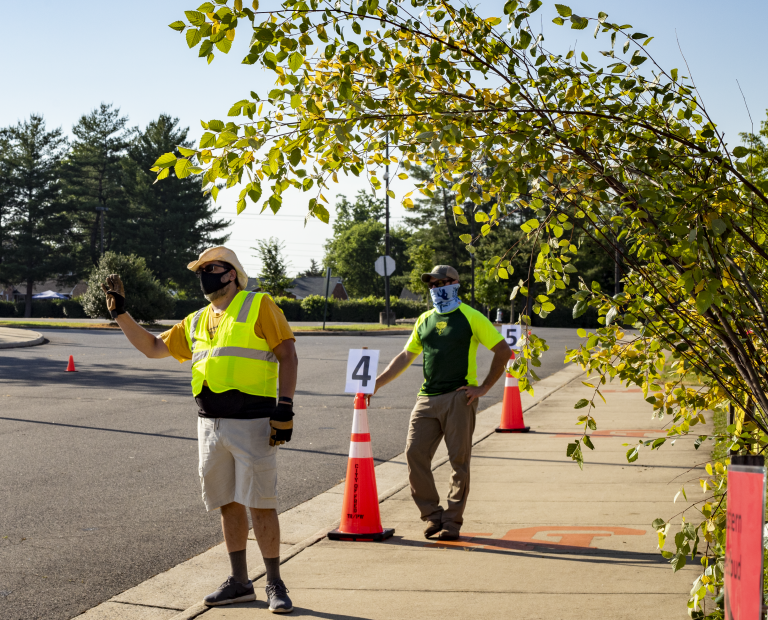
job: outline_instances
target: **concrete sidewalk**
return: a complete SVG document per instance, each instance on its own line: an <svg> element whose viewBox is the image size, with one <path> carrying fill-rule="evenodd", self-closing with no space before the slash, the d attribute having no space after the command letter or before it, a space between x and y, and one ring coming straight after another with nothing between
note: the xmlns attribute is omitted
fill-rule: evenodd
<svg viewBox="0 0 768 620"><path fill-rule="evenodd" d="M625 443L662 435L660 420L650 420L651 409L639 391L606 386L607 404L597 409L598 431L592 434L597 450L589 455L583 471L565 455L566 445L578 431L573 403L594 391L581 385L579 369L567 368L538 384L536 401L524 396L526 421L534 431L529 434L494 434L501 406L494 406L479 415L472 466L472 487L460 542L436 544L423 539L422 525L405 483L405 465L401 456L376 467L379 486L383 526L396 528L395 537L384 543L330 542L322 536L338 520L343 484L281 515L284 563L281 571L295 605L293 616L346 620L409 618L581 618L586 617L684 619L694 568L674 573L656 549L656 536L650 524L657 517L669 517L683 508L671 502L681 482L698 476L693 467L708 458L693 449L693 440L683 439L659 452L642 451L639 462L627 464ZM79 616L85 620L191 619L234 620L268 617L262 567L252 567L258 602L206 610L198 601L229 574L225 551L221 545ZM439 490L446 492L450 470L444 463L435 469ZM251 562L259 556L254 541L248 549ZM445 453L435 455L438 465Z"/></svg>
<svg viewBox="0 0 768 620"><path fill-rule="evenodd" d="M45 339L41 333L30 330L14 328L0 327L0 349L16 348L34 346L45 343Z"/></svg>

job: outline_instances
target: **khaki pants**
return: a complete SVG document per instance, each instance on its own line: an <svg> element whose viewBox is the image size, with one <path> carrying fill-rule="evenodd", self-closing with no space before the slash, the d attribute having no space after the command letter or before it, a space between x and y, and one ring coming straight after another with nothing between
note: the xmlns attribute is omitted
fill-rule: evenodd
<svg viewBox="0 0 768 620"><path fill-rule="evenodd" d="M478 400L467 406L467 395L463 390L435 396L419 396L411 415L405 454L408 466L411 494L419 510L423 521L432 520L440 522L450 529L460 529L469 492L471 448ZM432 460L439 444L444 437L452 471L447 501L447 509L442 509L432 470Z"/></svg>

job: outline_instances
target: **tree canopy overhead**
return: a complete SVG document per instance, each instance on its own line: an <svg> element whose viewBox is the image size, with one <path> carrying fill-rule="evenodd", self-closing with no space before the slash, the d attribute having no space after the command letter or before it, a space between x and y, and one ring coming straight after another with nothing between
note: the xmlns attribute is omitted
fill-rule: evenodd
<svg viewBox="0 0 768 620"><path fill-rule="evenodd" d="M581 464L583 447L594 448L588 434L598 426L594 407L602 384L613 378L642 386L658 417L672 416L668 438L697 431L706 411L733 405L746 421L742 427L729 427L727 439L735 450L768 445L768 369L764 363L768 342L768 254L766 250L768 191L756 142L729 149L690 78L659 66L647 49L653 37L601 14L585 18L562 3L549 7L554 24L589 31L606 44L600 54L549 50L530 16L543 8L540 0L506 2L503 16L485 17L464 3L434 0L335 2L284 0L278 10L266 11L220 0L186 12L186 21L171 23L208 62L228 51L237 29L246 26L253 37L244 64L259 64L276 76L276 85L265 100L256 93L232 105L226 120L210 120L198 148L162 156L154 166L159 176L201 173L205 190L221 179L230 187L242 184L238 211L250 200L277 211L288 187L309 192L308 215L329 221L323 192L343 174L363 175L379 190L387 137L397 150L395 174L406 174L415 165L431 165L435 174L416 185L428 198L445 189L454 194L453 216L464 225L472 218L481 225L476 239L468 231L460 237L469 251L511 214L529 208L535 215L520 226L532 254L517 291L527 296L534 281L541 284L531 311L543 317L554 309L558 290L574 289L574 317L595 306L604 325L568 356L598 376L594 398L576 404L585 433L568 447L568 454ZM700 535L706 542L705 573L696 581L689 606L701 618L700 601L722 581L724 502L706 502L698 528L685 528L670 555L675 569L684 565L687 551L694 557ZM583 237L622 264L623 291L611 295L585 280L574 263ZM526 341L514 368L523 390L546 345L534 335ZM484 263L492 277L511 278L515 254L524 246L517 243ZM704 489L723 489L723 468L703 483ZM689 372L697 373L702 385L694 389L683 382ZM637 328L639 335L627 338L622 325ZM627 453L630 460L638 458L637 446ZM657 449L667 438L646 443ZM661 520L660 537L668 531Z"/></svg>

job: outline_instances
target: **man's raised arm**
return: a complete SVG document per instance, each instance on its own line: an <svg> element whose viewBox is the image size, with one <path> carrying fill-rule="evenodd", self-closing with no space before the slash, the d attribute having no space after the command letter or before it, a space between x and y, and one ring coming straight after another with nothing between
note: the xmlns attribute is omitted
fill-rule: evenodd
<svg viewBox="0 0 768 620"><path fill-rule="evenodd" d="M118 275L114 274L107 277L106 282L101 286L106 295L107 307L114 319L133 346L149 358L162 358L170 356L170 351L164 342L139 325L125 310L125 295L124 286Z"/></svg>

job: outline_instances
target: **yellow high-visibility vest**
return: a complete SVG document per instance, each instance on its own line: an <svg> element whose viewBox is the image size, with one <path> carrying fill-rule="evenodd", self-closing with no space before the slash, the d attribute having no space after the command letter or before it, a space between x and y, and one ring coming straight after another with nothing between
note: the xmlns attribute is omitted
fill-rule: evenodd
<svg viewBox="0 0 768 620"><path fill-rule="evenodd" d="M248 394L276 398L277 394L278 360L264 339L257 337L253 331L258 318L261 300L265 293L239 291L223 314L213 339L209 337L207 326L211 305L187 316L186 323L186 336L192 355L192 389L194 395L200 394L204 381L213 392L220 393L234 388Z"/></svg>

